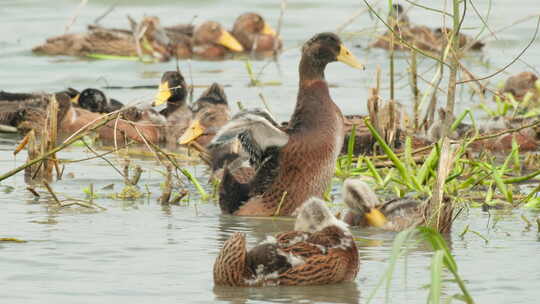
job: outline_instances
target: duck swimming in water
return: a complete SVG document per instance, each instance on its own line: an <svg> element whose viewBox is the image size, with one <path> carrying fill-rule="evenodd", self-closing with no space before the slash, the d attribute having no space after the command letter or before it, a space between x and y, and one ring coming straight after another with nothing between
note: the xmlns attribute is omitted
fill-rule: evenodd
<svg viewBox="0 0 540 304"><path fill-rule="evenodd" d="M281 39L277 35L275 31L271 27L260 14L249 12L241 15L236 19L231 33L242 45L245 52L252 52L258 54L269 52L271 54L275 51L281 49L282 45Z"/></svg>
<svg viewBox="0 0 540 304"><path fill-rule="evenodd" d="M279 286L332 284L355 280L359 269L359 260L357 247L346 224L335 218L321 199L311 198L300 207L293 231L282 233L268 239L248 251L244 233L235 233L225 242L214 264L213 272L215 285L238 286Z"/></svg>

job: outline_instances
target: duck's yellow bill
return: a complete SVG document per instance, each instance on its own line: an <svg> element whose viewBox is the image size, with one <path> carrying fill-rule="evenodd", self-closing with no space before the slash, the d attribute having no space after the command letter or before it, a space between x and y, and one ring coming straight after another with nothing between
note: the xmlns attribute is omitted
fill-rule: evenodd
<svg viewBox="0 0 540 304"><path fill-rule="evenodd" d="M198 119L194 120L193 120L187 129L181 137L179 138L178 143L182 145L184 145L188 144L192 142L202 135L204 134L204 127L203 127Z"/></svg>
<svg viewBox="0 0 540 304"><path fill-rule="evenodd" d="M276 36L276 32L275 31L269 24L265 22L262 32L262 34L273 35L271 36Z"/></svg>
<svg viewBox="0 0 540 304"><path fill-rule="evenodd" d="M233 51L238 52L242 52L244 49L240 43L228 32L224 30L222 30L222 31L219 38L217 42L222 45Z"/></svg>
<svg viewBox="0 0 540 304"><path fill-rule="evenodd" d="M80 97L80 94L77 94L77 95L71 98L70 99L71 103L75 104L79 104L78 103Z"/></svg>
<svg viewBox="0 0 540 304"><path fill-rule="evenodd" d="M365 216L369 225L375 227L383 227L387 222L387 220L385 216L382 212L375 208L372 208L369 212L365 214Z"/></svg>
<svg viewBox="0 0 540 304"><path fill-rule="evenodd" d="M360 69L364 70L365 68L363 64L342 44L341 46L340 44L340 52L338 56L337 55L337 60L346 64L354 68Z"/></svg>
<svg viewBox="0 0 540 304"><path fill-rule="evenodd" d="M152 102L152 106L158 106L166 102L171 96L172 95L168 82L163 82L159 85L158 90L158 92L153 103Z"/></svg>

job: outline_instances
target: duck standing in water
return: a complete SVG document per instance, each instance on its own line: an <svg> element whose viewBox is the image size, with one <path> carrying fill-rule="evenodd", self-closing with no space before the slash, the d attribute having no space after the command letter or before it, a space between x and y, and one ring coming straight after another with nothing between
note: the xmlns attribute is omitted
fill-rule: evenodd
<svg viewBox="0 0 540 304"><path fill-rule="evenodd" d="M287 128L283 131L277 128L260 117L247 115L226 124L216 136L215 141L225 141L240 138L244 149L253 155L263 156L253 178L246 185L228 178L228 182L222 182L220 190L220 207L228 213L239 215L264 216L276 215L291 215L304 201L313 196L321 197L328 187L334 173L335 163L343 143L343 115L330 96L328 86L325 80L324 71L329 62L341 61L355 68L363 69L363 65L358 61L342 43L338 36L332 33L319 33L304 44L299 68L300 80L296 107ZM234 200L226 199L229 197L239 198ZM236 191L240 191L234 195L229 194Z"/></svg>
<svg viewBox="0 0 540 304"><path fill-rule="evenodd" d="M238 286L271 286L314 285L331 284L355 280L359 268L359 260L357 247L346 224L334 217L321 199L311 198L301 206L293 231L282 233L268 239L248 251L244 233L235 233L224 244L215 262L213 271L215 285Z"/></svg>

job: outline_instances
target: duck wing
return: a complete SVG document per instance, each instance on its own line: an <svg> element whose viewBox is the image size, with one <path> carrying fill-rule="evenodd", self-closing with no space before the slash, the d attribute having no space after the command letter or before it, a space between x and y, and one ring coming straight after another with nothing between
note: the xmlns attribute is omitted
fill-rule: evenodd
<svg viewBox="0 0 540 304"><path fill-rule="evenodd" d="M286 145L289 139L289 135L278 128L277 124L266 111L258 110L247 111L237 114L226 124L221 128L210 145L222 145L230 142L238 138L243 148L249 155L251 164L256 168L260 167L261 165L268 156L268 152L270 148L280 148Z"/></svg>
<svg viewBox="0 0 540 304"><path fill-rule="evenodd" d="M339 275L335 275L341 272L343 268L348 267L347 263L342 262L343 259L339 256L335 255L315 255L308 258L300 265L290 268L286 272L279 274L278 279L270 280L268 285L275 284L288 286L295 285L319 285L335 283L342 281Z"/></svg>

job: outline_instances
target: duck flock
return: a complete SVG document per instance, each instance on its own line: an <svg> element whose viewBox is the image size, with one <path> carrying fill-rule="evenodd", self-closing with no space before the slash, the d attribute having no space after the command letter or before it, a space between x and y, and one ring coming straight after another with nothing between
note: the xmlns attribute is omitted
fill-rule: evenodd
<svg viewBox="0 0 540 304"><path fill-rule="evenodd" d="M296 105L289 122L279 123L265 109L245 109L232 116L224 87L216 83L210 86L191 104L186 103L190 88L180 70L163 72L152 106L166 105L164 109L126 107L119 101L107 97L98 89L88 88L81 91L71 88L53 93L16 93L0 91L0 124L16 128L22 133L43 127L47 105L53 100L58 103L58 130L61 137L67 137L92 122L100 119L104 113L119 112L121 118L111 121L95 131L98 138L105 144L119 144L129 140L141 143L148 142L174 150L187 145L198 145L210 153L212 178L219 180L219 206L222 213L238 216L297 216L294 230L269 237L251 249L247 248L244 233L235 233L224 244L214 264L214 281L216 285L246 286L328 284L354 280L359 270L358 252L349 226L372 227L396 231L422 224L420 202L400 198L382 203L368 185L357 179L347 179L343 185L343 198L350 210L339 218L332 214L321 199L329 186L335 170L335 164L350 130L351 118L343 115L332 99L324 74L327 64L341 62L352 68L365 69L335 33L318 33L304 43L299 61L299 84ZM53 37L32 50L37 53L52 55L94 56L98 55L147 57L162 61L174 58L191 58L209 60L225 59L239 52L265 56L278 53L282 46L281 39L258 13L245 13L238 17L229 33L218 22L208 21L198 25L176 25L162 28L157 17L146 17L139 23L132 21L131 29L118 29L90 26L87 32ZM401 6L395 5L396 29L403 33L402 38L425 50L434 52L444 48L447 29L433 29L411 25ZM523 73L509 79L504 90L520 98L533 87L537 77L531 73ZM534 130L524 130L518 139L523 148L537 149L537 136ZM484 46L463 35L459 43L474 50ZM486 146L502 149L509 147L508 139L496 138ZM389 48L387 32L373 43L373 47ZM430 134L435 138L436 126L417 141L424 145L430 143ZM464 125L457 137L463 136L468 128ZM507 128L511 122L505 121L500 128Z"/></svg>

